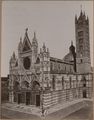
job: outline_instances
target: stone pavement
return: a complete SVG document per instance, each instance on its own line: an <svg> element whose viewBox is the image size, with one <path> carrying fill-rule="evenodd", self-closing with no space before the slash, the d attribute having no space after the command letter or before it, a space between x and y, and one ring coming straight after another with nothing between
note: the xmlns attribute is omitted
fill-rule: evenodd
<svg viewBox="0 0 94 120"><path fill-rule="evenodd" d="M31 106L32 105L27 106L23 104L9 103L4 103L3 105L2 103L2 108L4 108L8 110L16 111L26 113L35 115L40 116L41 114L41 109L39 107Z"/></svg>
<svg viewBox="0 0 94 120"><path fill-rule="evenodd" d="M19 119L33 120L41 120L41 118L35 115L25 113L17 111L10 110L8 109L2 108L2 114L1 118L4 119L14 119L12 120L16 119L14 120Z"/></svg>
<svg viewBox="0 0 94 120"><path fill-rule="evenodd" d="M93 106L91 105L87 106L85 106L85 107L73 113L66 117L61 119L62 120L93 120Z"/></svg>
<svg viewBox="0 0 94 120"><path fill-rule="evenodd" d="M58 110L58 111L52 113L48 115L46 120L53 120L54 117L54 120L62 120L60 119L64 120L62 119L69 115L85 107L87 107L91 104L92 104L91 100L85 100L85 98L83 102L83 100L78 102L76 100L73 105L72 102L69 106L65 105L66 107L63 108ZM70 118L69 120L71 120Z"/></svg>
<svg viewBox="0 0 94 120"><path fill-rule="evenodd" d="M65 102L66 103L61 103L57 105L53 106L50 108L45 110L45 119L49 120L53 118L56 119L58 119L58 117L60 118L65 117L74 112L86 106L87 104L88 101L93 101L89 99L74 99L76 100ZM21 105L15 104L5 103L7 104L3 104L2 107L3 108L7 110L18 111L18 112L27 113L27 114L39 116L40 119L41 115L41 108L32 106ZM86 100L87 102L85 102Z"/></svg>

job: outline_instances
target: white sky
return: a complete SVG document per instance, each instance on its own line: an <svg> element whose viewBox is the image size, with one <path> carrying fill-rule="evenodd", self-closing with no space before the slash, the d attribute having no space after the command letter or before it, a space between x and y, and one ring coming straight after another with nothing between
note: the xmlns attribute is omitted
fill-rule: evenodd
<svg viewBox="0 0 94 120"><path fill-rule="evenodd" d="M39 49L41 47L44 42L45 42L46 46L49 48L51 56L59 58L61 58L61 59L68 53L71 40L73 40L75 46L75 15L76 13L78 17L79 16L81 9L81 4L82 6L82 10L85 11L86 15L88 15L90 24L90 35L91 59L92 61L91 62L93 63L93 18L93 1L46 1L3 1L2 8L2 54L1 59L2 57L1 66L1 76L7 76L7 75L9 72L9 60L14 50L15 51L17 55L17 49L19 41L20 41L20 37L24 37L25 30L28 26L28 32L30 40L32 41L34 31L36 31L36 35L38 40L39 45Z"/></svg>

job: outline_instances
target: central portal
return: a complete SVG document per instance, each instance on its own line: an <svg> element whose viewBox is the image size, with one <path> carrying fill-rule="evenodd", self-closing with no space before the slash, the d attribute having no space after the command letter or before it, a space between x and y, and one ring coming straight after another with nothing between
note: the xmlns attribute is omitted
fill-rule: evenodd
<svg viewBox="0 0 94 120"><path fill-rule="evenodd" d="M26 92L26 105L30 105L30 92Z"/></svg>

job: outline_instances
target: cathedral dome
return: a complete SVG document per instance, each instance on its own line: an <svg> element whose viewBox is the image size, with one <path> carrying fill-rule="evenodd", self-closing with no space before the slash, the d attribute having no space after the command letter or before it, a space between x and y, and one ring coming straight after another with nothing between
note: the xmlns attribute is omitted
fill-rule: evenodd
<svg viewBox="0 0 94 120"><path fill-rule="evenodd" d="M73 62L74 61L72 53L68 53L68 54L64 56L63 61L66 62Z"/></svg>
<svg viewBox="0 0 94 120"><path fill-rule="evenodd" d="M71 46L69 48L69 53L66 55L65 56L63 59L64 62L73 62L74 60L74 56L73 56L75 52L75 48L73 44L73 41L71 41Z"/></svg>

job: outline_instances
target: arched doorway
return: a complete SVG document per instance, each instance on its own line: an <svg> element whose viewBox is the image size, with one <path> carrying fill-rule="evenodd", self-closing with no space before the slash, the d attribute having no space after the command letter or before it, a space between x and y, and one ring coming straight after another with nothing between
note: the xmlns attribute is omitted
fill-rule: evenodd
<svg viewBox="0 0 94 120"><path fill-rule="evenodd" d="M30 92L26 92L26 105L30 105L30 103L31 93Z"/></svg>
<svg viewBox="0 0 94 120"><path fill-rule="evenodd" d="M21 102L21 95L22 94L18 93L18 104L22 103Z"/></svg>
<svg viewBox="0 0 94 120"><path fill-rule="evenodd" d="M21 99L20 95L17 94L18 90L19 92L20 86L20 85L18 81L14 81L14 87L13 85L14 93L14 102L18 102L19 105L21 101Z"/></svg>
<svg viewBox="0 0 94 120"><path fill-rule="evenodd" d="M56 79L54 74L52 77L52 87L54 91L56 86L55 85L55 83L56 82L55 79Z"/></svg>
<svg viewBox="0 0 94 120"><path fill-rule="evenodd" d="M40 85L38 81L34 81L31 83L32 85L33 97L34 97L33 100L36 100L32 102L35 103L36 106L40 106Z"/></svg>
<svg viewBox="0 0 94 120"><path fill-rule="evenodd" d="M87 98L87 94L86 87L86 77L84 76L82 76L82 81L81 79L82 82L83 92L82 95L83 93L83 98Z"/></svg>
<svg viewBox="0 0 94 120"><path fill-rule="evenodd" d="M36 106L40 106L40 95L36 95Z"/></svg>
<svg viewBox="0 0 94 120"><path fill-rule="evenodd" d="M87 94L86 90L83 90L83 98L87 98Z"/></svg>
<svg viewBox="0 0 94 120"><path fill-rule="evenodd" d="M30 105L31 97L31 92L28 91L29 85L30 84L26 81L24 81L21 83L21 87L26 90L26 91L22 97L22 99L26 99L25 100L26 105Z"/></svg>

